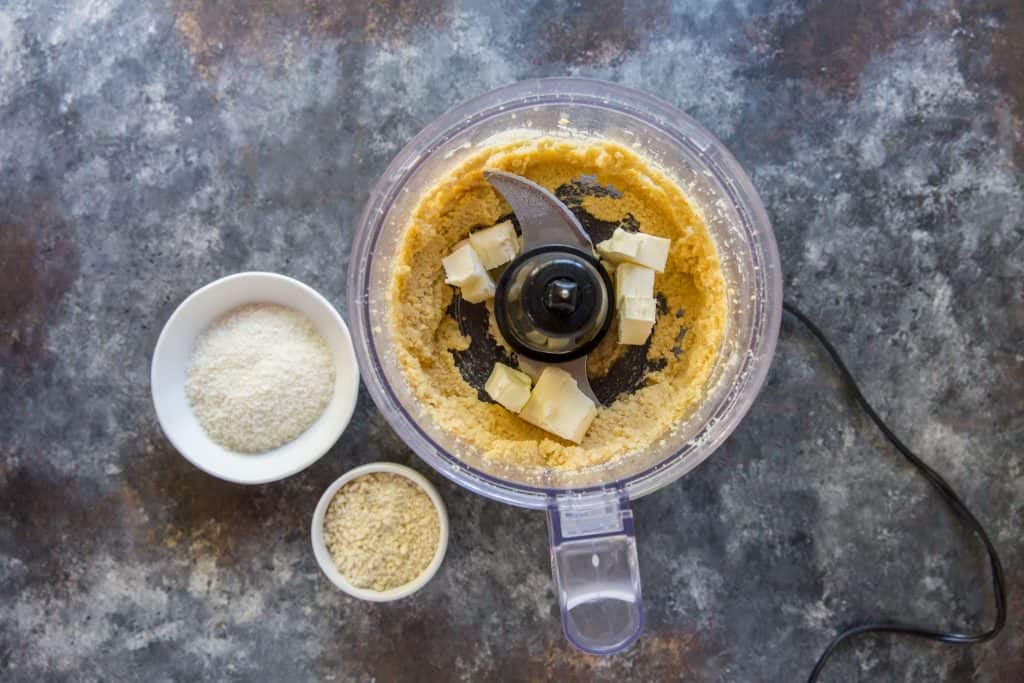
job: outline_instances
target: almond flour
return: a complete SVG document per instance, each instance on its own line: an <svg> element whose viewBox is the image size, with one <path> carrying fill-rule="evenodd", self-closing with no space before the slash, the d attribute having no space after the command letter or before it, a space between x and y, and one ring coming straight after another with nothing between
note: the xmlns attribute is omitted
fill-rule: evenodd
<svg viewBox="0 0 1024 683"><path fill-rule="evenodd" d="M327 548L339 572L355 587L380 591L394 589L412 582L425 571L434 557L440 538L440 524L436 508L427 494L417 485L405 477L389 473L371 473L352 480L339 489L329 504L324 521L324 536Z"/></svg>

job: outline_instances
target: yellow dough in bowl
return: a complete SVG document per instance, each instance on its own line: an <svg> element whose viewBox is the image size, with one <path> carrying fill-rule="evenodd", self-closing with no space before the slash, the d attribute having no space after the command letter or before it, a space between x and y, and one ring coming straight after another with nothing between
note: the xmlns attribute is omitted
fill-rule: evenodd
<svg viewBox="0 0 1024 683"><path fill-rule="evenodd" d="M399 363L413 394L439 426L491 461L516 466L577 469L602 464L638 452L657 441L699 404L722 345L726 318L725 287L717 252L699 211L691 204L677 182L648 159L622 144L600 138L510 137L484 145L456 164L422 195L405 228L388 290L389 321ZM643 378L631 390L617 394L609 405L602 406L579 446L533 426L499 405L480 400L478 389L465 380L455 358L471 344L449 312L456 290L444 283L442 260L473 229L489 226L511 215L510 207L482 176L485 169L499 169L523 176L554 192L585 183L602 191L574 195L573 210L581 210L603 225L622 225L673 240L665 273L656 275L655 288L661 302L649 347L618 346L614 327L589 359L588 372L600 398L597 383L628 353L645 353ZM493 300L487 303L490 335L503 345L493 318Z"/></svg>

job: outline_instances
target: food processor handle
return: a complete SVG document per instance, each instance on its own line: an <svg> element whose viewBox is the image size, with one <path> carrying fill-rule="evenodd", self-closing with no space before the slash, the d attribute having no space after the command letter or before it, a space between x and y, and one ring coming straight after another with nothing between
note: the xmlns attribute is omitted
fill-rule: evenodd
<svg viewBox="0 0 1024 683"><path fill-rule="evenodd" d="M564 632L571 643L585 652L601 655L615 653L628 647L637 639L643 627L641 587L632 513L624 490L615 490L597 495L557 497L550 500L548 510L553 575L559 599Z"/></svg>

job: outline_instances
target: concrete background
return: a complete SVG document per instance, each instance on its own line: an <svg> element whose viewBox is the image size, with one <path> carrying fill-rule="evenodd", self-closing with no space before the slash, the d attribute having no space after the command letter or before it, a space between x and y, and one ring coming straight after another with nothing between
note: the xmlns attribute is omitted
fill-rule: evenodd
<svg viewBox="0 0 1024 683"><path fill-rule="evenodd" d="M610 659L581 656L561 639L549 573L544 516L486 501L437 479L454 522L450 550L438 577L415 598L396 605L361 604L332 589L316 567L306 539L313 505L328 482L358 463L386 458L427 470L393 434L364 393L347 434L319 464L283 483L247 488L214 481L180 458L160 433L149 399L148 362L159 330L175 306L196 287L230 272L261 268L297 276L343 307L349 240L369 187L398 149L426 123L462 99L521 78L568 74L604 78L655 93L686 110L718 135L748 169L776 227L789 299L799 302L833 337L883 414L959 490L993 534L1010 581L1010 623L998 641L963 649L892 638L868 638L840 650L826 674L829 681L1024 680L1024 454L1024 234L1023 230L1024 4L1017 2L626 2L417 2L239 1L6 0L0 3L0 609L0 678L7 680L190 680L605 679L739 681L800 681L837 627L870 617L897 617L940 627L980 630L993 616L982 550L851 405L819 350L787 321L767 386L741 427L715 456L683 480L636 504L648 630L636 648Z"/></svg>

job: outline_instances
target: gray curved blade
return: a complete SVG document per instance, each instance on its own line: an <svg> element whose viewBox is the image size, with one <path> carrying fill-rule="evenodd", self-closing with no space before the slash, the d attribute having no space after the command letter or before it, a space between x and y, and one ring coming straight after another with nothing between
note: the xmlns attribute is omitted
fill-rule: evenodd
<svg viewBox="0 0 1024 683"><path fill-rule="evenodd" d="M550 192L537 184L520 176L502 171L484 171L484 177L508 202L516 216L522 231L523 241L523 251L550 244L564 244L582 249L593 254L593 244L577 219L565 205Z"/></svg>
<svg viewBox="0 0 1024 683"><path fill-rule="evenodd" d="M543 187L523 177L502 171L491 170L484 172L484 177L507 201L515 214L522 232L524 252L537 247L553 244L560 244L575 247L592 254L594 249L592 242L577 219L564 203ZM575 379L580 390L597 405L601 405L594 394L587 375L587 358L583 357L568 362L554 364L568 372ZM519 355L519 367L536 380L545 364Z"/></svg>

